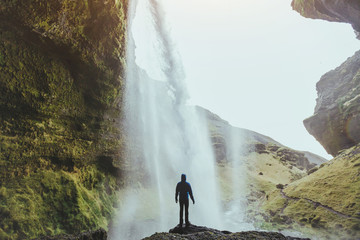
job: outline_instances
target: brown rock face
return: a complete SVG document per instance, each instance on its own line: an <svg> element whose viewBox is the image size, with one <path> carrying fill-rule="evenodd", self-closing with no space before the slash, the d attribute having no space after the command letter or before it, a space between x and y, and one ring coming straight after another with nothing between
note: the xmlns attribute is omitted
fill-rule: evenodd
<svg viewBox="0 0 360 240"><path fill-rule="evenodd" d="M306 18L322 19L330 21L350 23L356 32L359 39L360 25L360 1L356 0L305 0L293 0L292 5L293 9L297 11Z"/></svg>
<svg viewBox="0 0 360 240"><path fill-rule="evenodd" d="M338 154L339 151L353 146L360 142L360 50L340 66L322 76L321 80L317 84L318 97L314 115L308 119L304 120L304 124L307 130L323 145L327 152L334 156Z"/></svg>

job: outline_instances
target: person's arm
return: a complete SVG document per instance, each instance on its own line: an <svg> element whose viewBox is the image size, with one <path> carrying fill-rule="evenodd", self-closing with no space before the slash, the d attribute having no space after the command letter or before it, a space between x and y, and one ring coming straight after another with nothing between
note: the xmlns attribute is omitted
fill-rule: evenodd
<svg viewBox="0 0 360 240"><path fill-rule="evenodd" d="M188 183L189 191L188 190L191 199L193 202L194 205L195 203L195 202L192 191L191 185Z"/></svg>
<svg viewBox="0 0 360 240"><path fill-rule="evenodd" d="M177 204L178 200L179 188L179 184L177 184L175 194L175 201Z"/></svg>

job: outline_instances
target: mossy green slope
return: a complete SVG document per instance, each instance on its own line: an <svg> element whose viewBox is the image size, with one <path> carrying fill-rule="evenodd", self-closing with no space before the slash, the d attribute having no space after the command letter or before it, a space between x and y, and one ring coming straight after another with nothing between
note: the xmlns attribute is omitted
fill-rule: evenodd
<svg viewBox="0 0 360 240"><path fill-rule="evenodd" d="M0 109L1 113L0 124L0 239L21 239L61 233L74 233L87 229L102 227L106 228L113 210L117 189L121 183L121 157L123 142L119 122L123 83L123 71L125 67L126 1L106 1L86 0L82 1L38 0L20 1L15 0L0 2Z"/></svg>
<svg viewBox="0 0 360 240"><path fill-rule="evenodd" d="M360 235L360 146L356 146L343 152L335 158L327 163L322 164L316 171L301 179L290 184L283 191L277 190L271 193L269 199L263 203L263 207L270 217L268 222L275 222L278 228L294 228L307 234L316 236L321 239L359 239Z"/></svg>

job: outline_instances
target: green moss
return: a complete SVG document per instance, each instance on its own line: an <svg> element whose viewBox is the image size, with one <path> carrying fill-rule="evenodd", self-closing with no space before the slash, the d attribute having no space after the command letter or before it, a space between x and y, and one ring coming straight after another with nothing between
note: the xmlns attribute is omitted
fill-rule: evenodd
<svg viewBox="0 0 360 240"><path fill-rule="evenodd" d="M0 26L0 110L0 196L0 239L21 239L61 233L73 233L100 227L106 228L113 210L113 206L121 180L123 139L117 120L120 116L119 104L122 96L125 48L126 10L126 1L115 3L115 1L69 1L40 1L36 0L22 1L13 0L0 2L1 21Z"/></svg>
<svg viewBox="0 0 360 240"><path fill-rule="evenodd" d="M265 211L269 211L276 212L280 213L282 209L286 207L287 203L287 201L285 198L281 197L280 190L275 190L269 194L268 201L267 200L263 206L263 208Z"/></svg>
<svg viewBox="0 0 360 240"><path fill-rule="evenodd" d="M310 203L307 201L303 199L301 199L297 201L291 201L291 199L289 203L286 204L289 206L282 206L286 208L284 208L284 214L288 215L289 216L293 219L298 219L302 221L300 222L304 222L304 219L307 219L307 217L312 216L314 210L314 206Z"/></svg>
<svg viewBox="0 0 360 240"><path fill-rule="evenodd" d="M334 159L314 173L289 186L285 191L290 196L313 199L342 213L355 216L358 208L356 205L360 196L360 179L358 176L358 172L354 164L360 163L360 159L357 155L353 156L343 154Z"/></svg>
<svg viewBox="0 0 360 240"><path fill-rule="evenodd" d="M100 227L106 228L108 219L113 211L112 205L115 195L111 195L104 194L107 185L105 181L105 175L98 172L102 177L97 177L97 182L91 190L85 188L74 174L70 174L62 171L42 171L39 173L34 173L26 177L15 179L8 183L6 187L2 187L0 193L2 197L0 209L4 217L1 223L1 229L8 234L10 238L18 239L63 233L75 233L85 229L92 229ZM86 174L86 170L82 170L81 174Z"/></svg>

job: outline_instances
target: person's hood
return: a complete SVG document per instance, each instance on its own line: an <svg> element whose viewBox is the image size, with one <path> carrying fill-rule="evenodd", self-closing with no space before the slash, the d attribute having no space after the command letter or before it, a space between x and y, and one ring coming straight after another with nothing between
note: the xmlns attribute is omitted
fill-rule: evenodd
<svg viewBox="0 0 360 240"><path fill-rule="evenodd" d="M186 181L186 176L187 175L183 174L181 176L181 181L184 182Z"/></svg>

